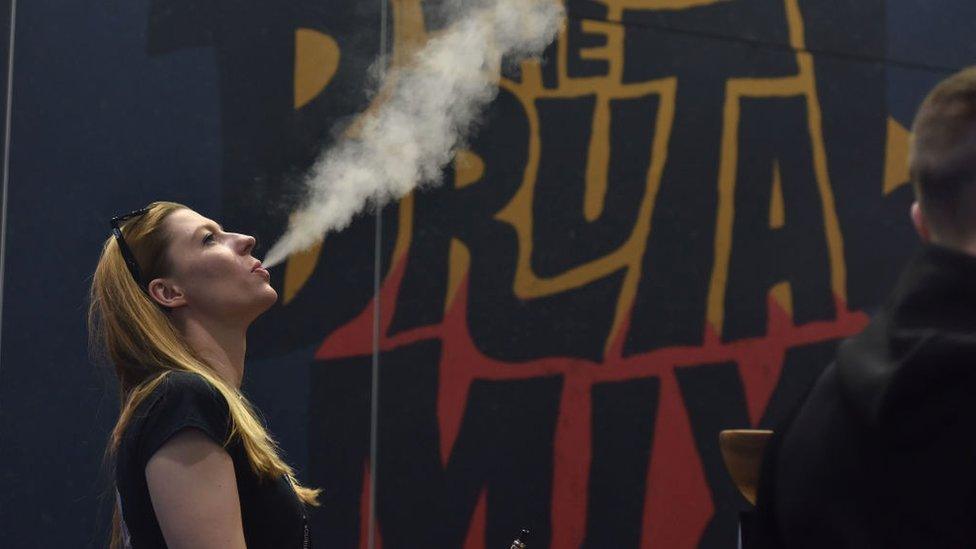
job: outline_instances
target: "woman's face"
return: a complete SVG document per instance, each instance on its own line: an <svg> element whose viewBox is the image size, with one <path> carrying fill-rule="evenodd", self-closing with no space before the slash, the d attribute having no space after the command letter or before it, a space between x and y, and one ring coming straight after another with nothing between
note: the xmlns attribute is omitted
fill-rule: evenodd
<svg viewBox="0 0 976 549"><path fill-rule="evenodd" d="M276 303L278 295L269 283L270 278L266 270L255 268L261 263L250 254L256 242L252 236L222 231L217 223L189 209L180 209L170 214L163 223L170 236L168 252L172 271L167 277L153 280L149 285L150 293L164 306L183 309L187 313L222 319L236 319L248 323Z"/></svg>

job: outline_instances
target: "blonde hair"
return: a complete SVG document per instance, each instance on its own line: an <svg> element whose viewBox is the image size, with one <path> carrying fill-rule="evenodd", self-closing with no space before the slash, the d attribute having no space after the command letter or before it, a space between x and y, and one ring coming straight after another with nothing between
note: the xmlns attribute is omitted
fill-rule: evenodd
<svg viewBox="0 0 976 549"><path fill-rule="evenodd" d="M88 316L89 347L95 359L105 358L113 364L120 388L120 415L107 444L105 458L113 461L123 434L137 406L174 370L197 373L226 399L230 411L231 433L223 443L225 449L235 435L239 436L253 472L260 477L273 479L285 474L303 503L317 507L320 490L304 487L297 482L292 468L279 457L280 448L258 419L254 409L237 387L225 382L208 363L193 350L168 318L166 310L151 299L130 274L114 236L109 236L105 242L91 283ZM173 212L188 207L174 202L153 202L146 213L126 222L121 229L126 243L133 253L144 281L169 274L171 266L166 253L170 238L163 221ZM116 500L112 523L110 549L121 548L121 510Z"/></svg>

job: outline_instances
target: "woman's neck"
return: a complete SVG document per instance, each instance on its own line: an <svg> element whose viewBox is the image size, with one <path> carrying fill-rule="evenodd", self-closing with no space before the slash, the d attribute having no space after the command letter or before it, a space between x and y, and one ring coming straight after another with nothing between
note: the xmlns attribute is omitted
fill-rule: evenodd
<svg viewBox="0 0 976 549"><path fill-rule="evenodd" d="M240 388L242 383L244 370L244 360L246 348L246 326L227 325L219 322L196 318L182 318L179 323L179 327L187 342L196 353L216 370L217 374L228 383L235 387Z"/></svg>

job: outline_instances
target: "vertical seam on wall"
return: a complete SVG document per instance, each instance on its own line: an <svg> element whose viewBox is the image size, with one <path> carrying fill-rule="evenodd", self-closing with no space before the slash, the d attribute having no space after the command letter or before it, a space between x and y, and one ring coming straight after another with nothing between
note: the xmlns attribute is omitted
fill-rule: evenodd
<svg viewBox="0 0 976 549"><path fill-rule="evenodd" d="M887 160L887 128L888 120L891 116L889 98L890 88L888 76L888 62L882 61L881 65L883 88L883 104L884 112L881 126L885 129L883 161L883 167ZM882 34L880 48L880 58L887 61L889 52L889 37L888 33L889 25L887 5L888 0L881 0ZM884 167L882 169L882 187L884 182L885 172Z"/></svg>
<svg viewBox="0 0 976 549"><path fill-rule="evenodd" d="M382 207L378 201L380 196L376 196L376 210L374 242L374 274L372 354L370 412L370 481L369 488L368 549L375 549L376 511L376 502L378 478L377 471L378 454L379 392L379 348L381 305L380 295L382 256ZM388 0L379 0L380 8L380 21L379 54L381 63L387 63L387 16Z"/></svg>
<svg viewBox="0 0 976 549"><path fill-rule="evenodd" d="M7 209L10 156L11 127L12 123L12 97L15 35L16 7L17 0L11 0L8 50L8 59L4 145L2 188L2 212L0 212L0 356L2 356L2 332L4 281L5 277L6 229L8 220Z"/></svg>

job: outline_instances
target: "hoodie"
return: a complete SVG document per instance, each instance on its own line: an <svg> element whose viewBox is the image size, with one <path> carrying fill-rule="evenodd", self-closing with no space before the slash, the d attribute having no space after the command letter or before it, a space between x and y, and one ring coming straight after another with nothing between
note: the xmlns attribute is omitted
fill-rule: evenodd
<svg viewBox="0 0 976 549"><path fill-rule="evenodd" d="M751 547L899 548L904 547L976 547L976 357L976 257L927 244L911 260L885 304L862 332L840 344L834 364L828 365L798 409L777 431L765 457L757 506L760 526Z"/></svg>

